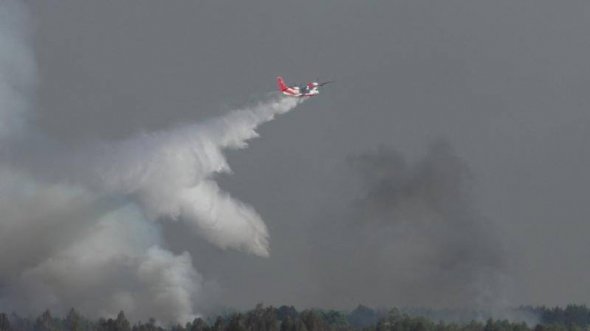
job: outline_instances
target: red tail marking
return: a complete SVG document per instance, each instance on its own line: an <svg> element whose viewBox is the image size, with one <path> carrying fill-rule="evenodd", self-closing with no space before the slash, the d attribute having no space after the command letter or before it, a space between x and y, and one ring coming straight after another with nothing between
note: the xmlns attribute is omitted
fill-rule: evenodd
<svg viewBox="0 0 590 331"><path fill-rule="evenodd" d="M281 76L278 76L277 79L277 84L280 91L284 91L288 88L283 79Z"/></svg>

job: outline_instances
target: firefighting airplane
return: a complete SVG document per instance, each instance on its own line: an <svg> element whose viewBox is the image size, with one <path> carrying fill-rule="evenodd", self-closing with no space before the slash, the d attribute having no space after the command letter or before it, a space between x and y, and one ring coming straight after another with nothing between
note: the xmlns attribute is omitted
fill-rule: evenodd
<svg viewBox="0 0 590 331"><path fill-rule="evenodd" d="M309 83L297 86L298 85L292 86L287 86L281 76L277 76L277 82L279 90L285 95L295 97L308 97L315 96L319 94L319 87L332 82L330 81L320 83L316 82L309 82Z"/></svg>

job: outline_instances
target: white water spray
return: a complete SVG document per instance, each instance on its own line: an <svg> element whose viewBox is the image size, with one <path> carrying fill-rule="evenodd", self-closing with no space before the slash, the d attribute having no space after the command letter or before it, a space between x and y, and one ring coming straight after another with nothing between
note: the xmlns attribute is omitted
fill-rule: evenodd
<svg viewBox="0 0 590 331"><path fill-rule="evenodd" d="M248 140L258 136L255 130L258 125L273 119L275 115L287 112L299 103L300 99L281 97L257 105L251 108L233 111L224 116L174 130L141 135L117 144L106 144L91 152L91 157L82 153L76 167L80 173L79 178L84 185L108 194L123 194L131 197L151 219L170 219L186 221L193 226L198 234L219 247L238 249L261 256L268 256L268 234L266 226L254 209L223 192L214 181L214 174L231 171L223 153L224 149L246 148Z"/></svg>
<svg viewBox="0 0 590 331"><path fill-rule="evenodd" d="M274 98L250 108L235 111L211 120L166 131L139 135L124 141L88 145L77 151L64 151L48 143L33 125L27 125L36 70L27 36L27 11L21 1L6 0L0 3L0 129L0 238L3 247L0 253L0 311L37 314L46 309L62 315L73 306L87 316L113 316L123 309L132 320L154 317L163 322L186 322L198 315L198 311L207 301L209 283L196 271L189 253L174 254L166 249L167 244L161 234L161 225L153 220L178 220L187 222L196 233L219 247L235 249L262 256L269 256L268 231L263 221L253 208L235 199L220 189L214 180L215 174L231 171L222 151L247 147L248 140L257 136L256 127L294 108L300 99Z"/></svg>

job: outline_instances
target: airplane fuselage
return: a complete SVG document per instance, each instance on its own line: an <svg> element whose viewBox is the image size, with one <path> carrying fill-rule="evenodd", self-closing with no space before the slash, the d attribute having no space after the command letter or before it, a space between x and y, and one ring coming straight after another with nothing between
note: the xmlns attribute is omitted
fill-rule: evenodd
<svg viewBox="0 0 590 331"><path fill-rule="evenodd" d="M319 94L319 90L317 87L309 88L306 85L305 87L293 86L294 87L289 87L281 92L283 94L288 96L299 97L314 96Z"/></svg>
<svg viewBox="0 0 590 331"><path fill-rule="evenodd" d="M299 86L287 86L284 81L282 77L278 76L277 79L277 83L278 87L282 94L289 96L296 97L308 97L315 96L319 94L319 87L328 83L328 82L324 83L312 82Z"/></svg>

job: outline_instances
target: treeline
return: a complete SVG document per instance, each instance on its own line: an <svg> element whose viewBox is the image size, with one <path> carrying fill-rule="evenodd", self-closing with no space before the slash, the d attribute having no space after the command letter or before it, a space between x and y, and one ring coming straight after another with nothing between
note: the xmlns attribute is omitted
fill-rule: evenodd
<svg viewBox="0 0 590 331"><path fill-rule="evenodd" d="M585 305L569 305L564 308L558 307L548 308L544 306L540 307L521 307L519 310L533 313L538 316L541 324L544 325L566 326L571 328L576 327L586 330L590 330L590 309Z"/></svg>
<svg viewBox="0 0 590 331"><path fill-rule="evenodd" d="M434 321L422 316L411 316L394 309L389 311L375 310L361 305L352 312L345 312L330 310L304 310L300 312L290 305L277 308L258 305L255 309L242 313L235 313L208 319L198 318L186 324L163 327L152 319L146 322L130 323L122 311L115 318L92 320L81 315L73 309L63 318L52 316L48 310L35 319L26 318L13 314L0 313L0 331L175 331L350 331L354 330L367 331L541 331L590 330L590 310L584 305L570 305L565 308L529 307L521 307L516 310L535 314L540 321L535 325L528 325L523 322L512 322L505 320L496 320L461 322L452 322Z"/></svg>

